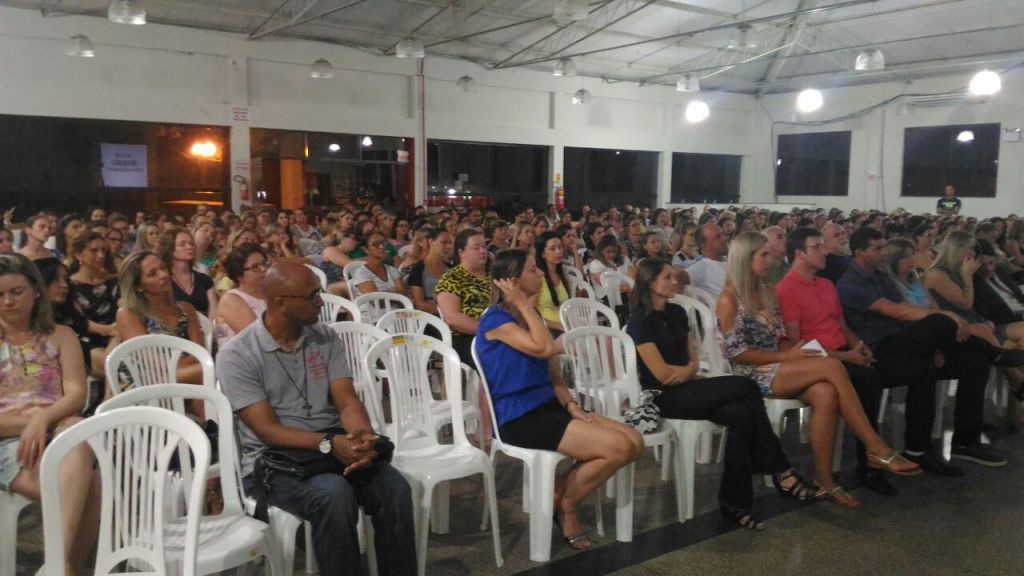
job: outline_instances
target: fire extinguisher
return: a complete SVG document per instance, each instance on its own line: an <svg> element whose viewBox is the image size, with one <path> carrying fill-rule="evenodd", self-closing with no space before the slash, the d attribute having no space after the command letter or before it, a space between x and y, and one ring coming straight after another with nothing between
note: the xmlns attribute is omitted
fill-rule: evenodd
<svg viewBox="0 0 1024 576"><path fill-rule="evenodd" d="M555 204L557 210L563 210L565 206L565 195L563 187L559 185L555 189Z"/></svg>

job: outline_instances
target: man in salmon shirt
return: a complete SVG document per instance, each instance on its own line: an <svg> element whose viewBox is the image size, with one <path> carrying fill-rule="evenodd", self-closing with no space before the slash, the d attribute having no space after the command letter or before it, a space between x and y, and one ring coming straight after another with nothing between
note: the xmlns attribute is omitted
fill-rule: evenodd
<svg viewBox="0 0 1024 576"><path fill-rule="evenodd" d="M837 290L832 282L817 275L826 267L826 248L821 231L808 227L800 227L790 232L786 239L786 256L792 266L775 288L788 339L793 343L817 340L829 355L843 362L866 414L877 432L880 402L884 381L873 367L874 359L871 351L846 324ZM898 492L886 479L883 472L868 467L864 445L858 441L857 452L858 474L869 489L892 497Z"/></svg>

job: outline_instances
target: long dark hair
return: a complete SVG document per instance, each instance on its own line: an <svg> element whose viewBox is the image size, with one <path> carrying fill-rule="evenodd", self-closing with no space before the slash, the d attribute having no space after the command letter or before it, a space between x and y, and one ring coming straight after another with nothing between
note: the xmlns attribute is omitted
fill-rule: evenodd
<svg viewBox="0 0 1024 576"><path fill-rule="evenodd" d="M538 261L538 265L541 266L544 272L544 279L551 297L552 302L556 307L560 305L560 301L558 296L557 287L550 277L550 265L547 261L543 259L543 253L549 240L557 240L561 246L562 241L560 237L564 234L548 230L536 238L534 245L534 252ZM555 266L555 272L564 286L568 289L569 283L566 275L564 269L563 261L559 261Z"/></svg>
<svg viewBox="0 0 1024 576"><path fill-rule="evenodd" d="M72 221L78 220L84 224L85 220L82 216L76 213L70 213L60 219L57 230L55 232L55 238L57 250L67 253L71 251L68 245L65 230Z"/></svg>
<svg viewBox="0 0 1024 576"><path fill-rule="evenodd" d="M521 277L525 269L530 254L526 251L521 249L509 249L498 252L491 267L491 277L493 281L509 279L517 279ZM491 305L500 307L511 313L518 318L518 312L508 306L507 308L503 292L499 289L491 287Z"/></svg>
<svg viewBox="0 0 1024 576"><path fill-rule="evenodd" d="M634 287L630 294L629 306L631 314L635 314L639 311L644 314L650 313L653 309L653 300L651 294L651 285L666 266L670 265L668 261L659 257L650 257L643 259L636 263L637 274Z"/></svg>
<svg viewBox="0 0 1024 576"><path fill-rule="evenodd" d="M59 270L63 269L65 276L65 282L69 282L70 272L66 265L59 259L55 257L49 257L32 261L39 272L43 282L44 287L47 288L57 280ZM53 313L55 322L59 324L68 324L77 316L82 316L75 306L73 299L70 294L63 303L57 304L51 300L51 306Z"/></svg>

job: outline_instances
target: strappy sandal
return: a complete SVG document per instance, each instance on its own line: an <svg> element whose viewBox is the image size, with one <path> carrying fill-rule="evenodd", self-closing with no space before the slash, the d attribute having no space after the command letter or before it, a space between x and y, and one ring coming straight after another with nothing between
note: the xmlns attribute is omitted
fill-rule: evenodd
<svg viewBox="0 0 1024 576"><path fill-rule="evenodd" d="M754 517L749 510L740 510L734 509L723 504L720 504L720 510L724 517L732 520L741 528L757 531L761 531L765 529L764 522Z"/></svg>
<svg viewBox="0 0 1024 576"><path fill-rule="evenodd" d="M772 481L776 489L782 496L793 498L800 501L809 501L820 490L816 485L807 481L799 475L792 469L780 474L772 474ZM792 483L787 486L784 484L792 478Z"/></svg>
<svg viewBox="0 0 1024 576"><path fill-rule="evenodd" d="M564 541L572 548L579 551L583 551L588 550L594 547L594 543L590 540L587 532L583 531L573 536L563 536ZM561 525L556 511L553 516L553 521L557 527L561 530Z"/></svg>
<svg viewBox="0 0 1024 576"><path fill-rule="evenodd" d="M857 509L861 507L861 502L847 492L840 486L838 485L829 490L821 489L814 495L814 500L829 500L845 508L852 509Z"/></svg>
<svg viewBox="0 0 1024 576"><path fill-rule="evenodd" d="M923 469L918 465L909 461L897 452L893 451L888 457L882 457L872 454L867 454L867 466L873 469L886 471L901 476L915 476L923 473ZM894 467L895 464L901 462L913 465L911 467L899 469Z"/></svg>

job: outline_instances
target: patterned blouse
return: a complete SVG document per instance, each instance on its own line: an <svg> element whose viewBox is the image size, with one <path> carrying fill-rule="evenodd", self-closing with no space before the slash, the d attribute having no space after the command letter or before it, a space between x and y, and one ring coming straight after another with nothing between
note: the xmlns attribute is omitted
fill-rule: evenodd
<svg viewBox="0 0 1024 576"><path fill-rule="evenodd" d="M45 335L40 334L22 345L14 345L0 336L0 413L9 413L35 406L50 406L63 396L62 372L59 347Z"/></svg>
<svg viewBox="0 0 1024 576"><path fill-rule="evenodd" d="M787 336L781 315L775 306L752 315L746 311L741 302L737 299L738 308L734 322L724 335L724 352L726 357L732 364L734 374L750 377L758 383L763 395L770 395L771 384L774 380L780 363L773 363L757 366L737 363L734 359L749 349L759 349L772 352L779 352L779 342Z"/></svg>
<svg viewBox="0 0 1024 576"><path fill-rule="evenodd" d="M441 293L452 293L460 298L460 312L478 321L490 303L491 292L490 290L491 280L489 275L482 279L473 275L460 264L447 271L438 281L435 287L435 295Z"/></svg>
<svg viewBox="0 0 1024 576"><path fill-rule="evenodd" d="M97 285L81 283L69 278L70 295L76 306L89 321L108 325L115 323L119 293L117 277L112 277ZM85 350L106 346L109 341L108 337L86 332L78 334Z"/></svg>

